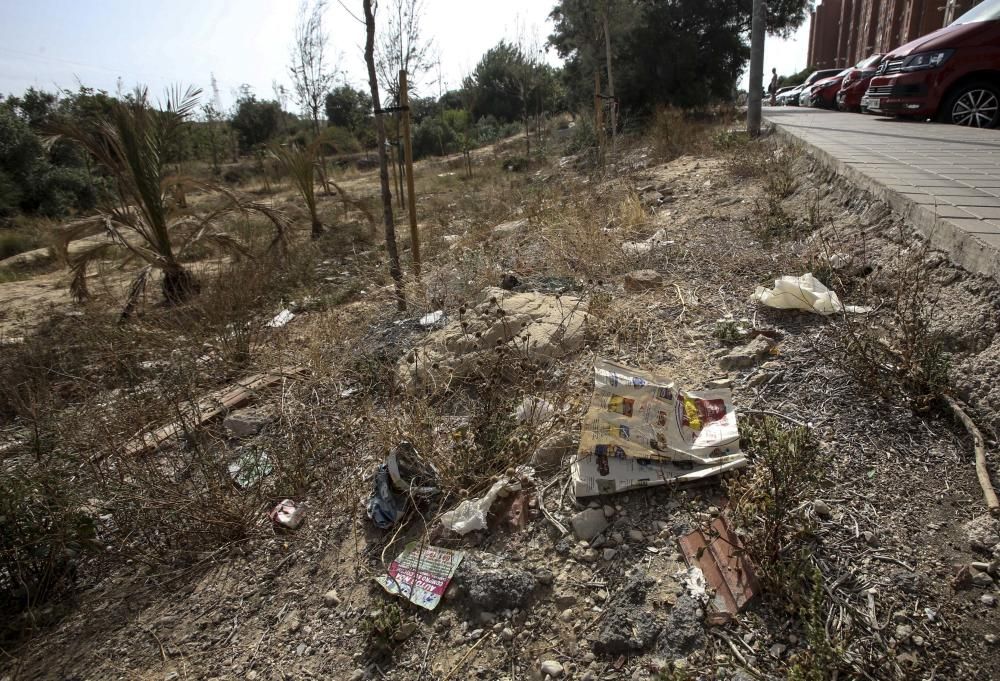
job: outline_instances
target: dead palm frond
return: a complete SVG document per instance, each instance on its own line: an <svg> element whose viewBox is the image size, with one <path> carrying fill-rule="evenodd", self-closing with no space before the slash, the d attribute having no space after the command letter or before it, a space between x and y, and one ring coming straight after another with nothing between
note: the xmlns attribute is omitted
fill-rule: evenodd
<svg viewBox="0 0 1000 681"><path fill-rule="evenodd" d="M325 229L319 217L315 189L315 183L319 148L323 142L322 137L318 137L309 144L304 146L293 144L280 146L276 145L272 147L271 154L278 162L283 171L288 174L297 190L305 203L310 215L311 223L311 234L313 239L319 238Z"/></svg>
<svg viewBox="0 0 1000 681"><path fill-rule="evenodd" d="M53 126L50 142L63 137L79 145L105 168L114 189L102 201L97 215L67 223L57 230L56 247L72 271L71 291L79 300L87 297L86 275L89 264L115 248L127 250L128 260L141 260L145 265L132 284L122 316L128 316L142 292L153 268L163 272L162 291L167 303L180 303L198 290L197 281L180 260L195 243L210 243L224 250L245 254L249 252L245 244L217 227L223 219L232 215L261 214L277 228L274 245L284 246L288 217L272 207L246 200L224 187L188 177L167 173L167 156L187 118L195 108L200 90L174 88L169 91L162 111L151 107L146 88L137 89L128 99L115 101L107 115L92 121L64 121ZM223 199L222 206L201 215L184 210L175 198L192 189L216 195ZM72 240L102 234L104 239L71 255L67 247Z"/></svg>

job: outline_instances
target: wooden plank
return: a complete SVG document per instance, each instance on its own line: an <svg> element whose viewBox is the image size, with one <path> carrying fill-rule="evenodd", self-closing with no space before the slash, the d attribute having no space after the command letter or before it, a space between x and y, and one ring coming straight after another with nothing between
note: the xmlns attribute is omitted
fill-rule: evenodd
<svg viewBox="0 0 1000 681"><path fill-rule="evenodd" d="M305 373L304 367L281 367L275 371L252 375L222 389L215 391L198 401L197 405L180 407L184 417L149 432L138 434L124 444L123 453L128 456L138 455L156 449L169 439L183 434L186 422L197 427L218 416L253 400L257 391L270 386L286 378L294 378ZM94 460L99 461L108 455L104 454Z"/></svg>

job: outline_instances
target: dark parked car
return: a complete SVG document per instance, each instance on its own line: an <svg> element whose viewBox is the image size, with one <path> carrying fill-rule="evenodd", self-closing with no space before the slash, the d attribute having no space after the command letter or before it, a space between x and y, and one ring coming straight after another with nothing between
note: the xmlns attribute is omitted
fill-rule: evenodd
<svg viewBox="0 0 1000 681"><path fill-rule="evenodd" d="M878 114L922 118L935 118L941 121L976 127L996 127L1000 119L1000 0L985 0L951 24L894 50L882 59L860 105Z"/></svg>
<svg viewBox="0 0 1000 681"><path fill-rule="evenodd" d="M849 69L845 69L830 77L820 79L803 90L800 96L800 105L803 106L833 109L836 104L836 96Z"/></svg>
<svg viewBox="0 0 1000 681"><path fill-rule="evenodd" d="M827 69L814 72L800 85L786 92L779 96L779 104L783 104L797 106L800 104L799 97L804 88L808 87L818 80L824 78L838 74L842 69Z"/></svg>
<svg viewBox="0 0 1000 681"><path fill-rule="evenodd" d="M882 54L874 54L848 70L842 82L841 88L836 97L837 107L840 111L861 112L861 99L865 94L871 79L875 74L877 68L883 56Z"/></svg>

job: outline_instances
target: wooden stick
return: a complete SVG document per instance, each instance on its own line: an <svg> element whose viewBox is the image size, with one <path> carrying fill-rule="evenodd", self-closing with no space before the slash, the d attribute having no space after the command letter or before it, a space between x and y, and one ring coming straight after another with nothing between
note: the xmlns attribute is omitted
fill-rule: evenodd
<svg viewBox="0 0 1000 681"><path fill-rule="evenodd" d="M989 511L994 514L1000 514L1000 503L990 480L986 459L984 439L981 432L957 400L948 394L943 397L954 414L962 423L973 439L974 444L976 473L984 495Z"/></svg>

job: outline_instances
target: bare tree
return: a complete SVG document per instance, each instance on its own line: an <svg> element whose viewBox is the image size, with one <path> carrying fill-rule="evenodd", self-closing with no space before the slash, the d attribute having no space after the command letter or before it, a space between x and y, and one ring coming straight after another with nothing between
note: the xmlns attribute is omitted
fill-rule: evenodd
<svg viewBox="0 0 1000 681"><path fill-rule="evenodd" d="M366 29L365 59L367 66L376 126L376 135L379 154L380 179L387 253L389 257L389 269L395 284L398 310L406 310L406 304L403 289L402 274L395 233L391 191L389 185L388 164L385 127L381 106L374 50L375 36L375 18L371 0L363 0Z"/></svg>
<svg viewBox="0 0 1000 681"><path fill-rule="evenodd" d="M388 19L378 37L376 53L376 67L379 79L388 96L388 100L399 106L399 71L407 71L411 93L416 90L415 85L423 72L431 66L431 41L422 38L420 22L423 11L423 0L388 0L387 11ZM400 119L398 115L394 117L394 139L396 143L396 152L393 157L393 173L397 180L397 196L402 207L404 195L404 179L402 171L396 174L396 167L401 150L397 144L400 137Z"/></svg>
<svg viewBox="0 0 1000 681"><path fill-rule="evenodd" d="M529 130L531 94L537 85L540 65L538 57L542 50L536 29L529 30L517 20L515 48L519 54L513 65L512 72L516 96L520 99L522 105L521 109L522 121L524 127L526 147L526 157L530 160L530 135Z"/></svg>
<svg viewBox="0 0 1000 681"><path fill-rule="evenodd" d="M407 72L411 93L417 89L415 86L424 71L428 70L432 64L431 48L433 42L422 37L420 23L424 8L422 0L389 0L387 8L388 19L379 35L376 53L376 67L380 82L392 101L398 102L399 90L398 74L401 69Z"/></svg>
<svg viewBox="0 0 1000 681"><path fill-rule="evenodd" d="M323 15L326 9L326 0L315 0L310 11L309 0L302 0L292 51L290 69L296 100L304 111L308 112L313 122L314 134L318 135L320 131L319 116L324 104L326 95L334 81L336 73L327 62L326 47L328 37L323 28Z"/></svg>

